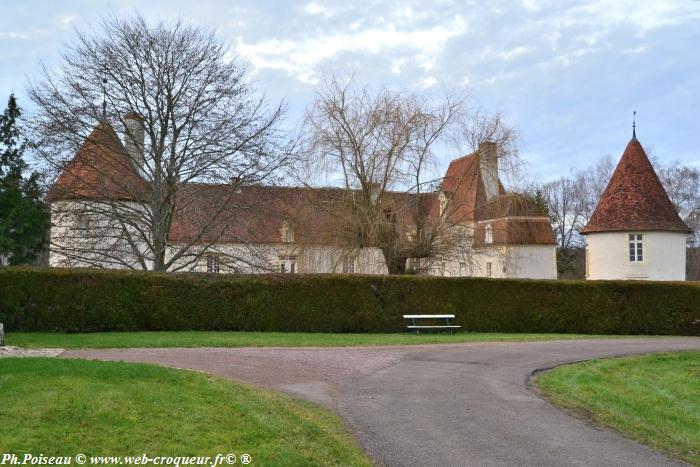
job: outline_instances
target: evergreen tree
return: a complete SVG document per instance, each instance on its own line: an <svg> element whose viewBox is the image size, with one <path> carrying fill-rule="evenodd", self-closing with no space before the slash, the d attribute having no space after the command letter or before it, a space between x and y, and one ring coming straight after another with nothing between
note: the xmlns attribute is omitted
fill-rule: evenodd
<svg viewBox="0 0 700 467"><path fill-rule="evenodd" d="M27 146L18 123L22 113L14 95L10 95L6 109L0 117L0 259L11 264L23 264L33 261L45 245L49 224L49 217L46 207L41 199L41 192L39 183L40 175L34 172L25 177L28 167L22 156Z"/></svg>
<svg viewBox="0 0 700 467"><path fill-rule="evenodd" d="M550 216L549 204L541 189L537 189L534 196L532 198L535 204L545 215Z"/></svg>

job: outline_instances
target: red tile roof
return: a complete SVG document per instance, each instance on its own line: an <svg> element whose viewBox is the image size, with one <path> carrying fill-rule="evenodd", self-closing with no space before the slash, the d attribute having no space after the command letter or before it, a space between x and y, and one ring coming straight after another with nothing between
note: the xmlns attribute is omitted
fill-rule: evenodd
<svg viewBox="0 0 700 467"><path fill-rule="evenodd" d="M237 243L251 243L266 244L283 242L282 229L285 221L294 233L295 242L304 244L329 245L337 244L343 237L341 218L345 218L342 212L347 206L344 199L347 194L345 189L266 186L243 186L235 192L232 187L225 185L193 184L184 185L178 196L177 210L174 214L169 238L172 242L181 243L190 241L201 234L198 242ZM386 208L392 207L404 229L408 228L410 216L408 209L414 208L417 200L415 195L410 193L385 192L383 202ZM420 208L423 213L428 211L436 198L437 193L428 193L420 196ZM203 225L212 225L206 232L201 232Z"/></svg>
<svg viewBox="0 0 700 467"><path fill-rule="evenodd" d="M545 217L519 218L513 217L478 221L475 229L474 242L475 246L536 245L556 245L556 241L554 237L549 219ZM492 230L492 243L486 244L486 229L489 224Z"/></svg>
<svg viewBox="0 0 700 467"><path fill-rule="evenodd" d="M93 130L79 149L75 157L66 165L47 195L47 201L74 199L103 199L108 198L120 200L136 200L143 199L147 191L147 182L139 176L117 134L109 124L99 123Z"/></svg>
<svg viewBox="0 0 700 467"><path fill-rule="evenodd" d="M478 209L478 221L476 225L474 243L478 246L485 246L486 229L489 224L492 230L492 245L557 245L551 226L550 220L534 202L529 197L516 193L507 193L498 196Z"/></svg>
<svg viewBox="0 0 700 467"><path fill-rule="evenodd" d="M477 216L477 208L486 204L486 193L483 181L480 173L478 152L453 160L449 165L442 183L442 190L447 198L450 205L448 211L448 220L456 223L474 221ZM499 182L499 193L504 195L505 191Z"/></svg>
<svg viewBox="0 0 700 467"><path fill-rule="evenodd" d="M298 243L333 245L343 238L342 225L337 221L344 217L341 211L346 208L345 197L357 195L338 188L317 188L262 186L245 186L234 191L232 186L191 183L180 186L170 232L170 241L177 243L283 243L282 228L285 222L289 223ZM477 153L451 161L441 187L450 201L447 220L454 223L473 222L486 219L499 219L494 225L494 240L499 244L555 244L547 216L532 207L522 195L507 194L499 182L499 196L488 204L479 166L479 158ZM142 200L149 186L133 167L125 149L111 126L101 123L96 127L58 178L48 195L48 200L114 198L121 200ZM407 232L413 228L413 211L417 208L423 214L436 219L439 214L438 192L426 193L417 198L413 193L385 192L382 201L392 212L403 230Z"/></svg>
<svg viewBox="0 0 700 467"><path fill-rule="evenodd" d="M691 233L691 231L678 215L650 162L642 146L634 137L628 144L618 165L601 197L589 222L581 232L584 234L613 231L646 231L655 230Z"/></svg>

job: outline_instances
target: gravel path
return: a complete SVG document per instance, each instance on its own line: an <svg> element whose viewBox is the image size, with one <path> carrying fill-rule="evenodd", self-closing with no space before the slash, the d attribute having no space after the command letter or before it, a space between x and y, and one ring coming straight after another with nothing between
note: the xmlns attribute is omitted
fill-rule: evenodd
<svg viewBox="0 0 700 467"><path fill-rule="evenodd" d="M15 357L55 357L63 353L65 349L57 348L24 348L12 346L2 346L0 349L0 358Z"/></svg>
<svg viewBox="0 0 700 467"><path fill-rule="evenodd" d="M69 350L62 357L148 362L211 372L225 377L292 393L323 404L339 413L348 423L367 452L380 464L391 466L417 465L436 466L669 466L682 464L609 430L601 429L582 419L572 417L540 398L531 388L530 379L533 372L561 364L592 358L700 348L700 338L641 338L635 339L574 340L521 343L477 343L419 346L328 348L251 348L135 349Z"/></svg>

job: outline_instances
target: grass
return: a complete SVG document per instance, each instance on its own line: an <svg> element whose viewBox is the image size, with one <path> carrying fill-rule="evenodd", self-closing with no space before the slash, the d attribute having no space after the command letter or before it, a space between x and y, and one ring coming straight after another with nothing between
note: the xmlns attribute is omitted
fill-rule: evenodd
<svg viewBox="0 0 700 467"><path fill-rule="evenodd" d="M66 334L58 333L7 333L7 345L26 347L94 348L159 347L256 347L269 346L276 347L321 346L411 345L417 344L507 341L532 341L621 337L574 334L481 333L429 334L416 335L411 333L377 334L305 333L257 332L220 332L193 331L189 332L118 332Z"/></svg>
<svg viewBox="0 0 700 467"><path fill-rule="evenodd" d="M254 389L200 373L141 364L37 358L7 358L0 361L0 453L26 453L50 455L73 455L77 454L123 456L131 455L208 456L249 453L255 465L372 465L336 417L329 412L311 404L267 391Z"/></svg>
<svg viewBox="0 0 700 467"><path fill-rule="evenodd" d="M700 467L700 351L683 352L598 360L563 366L542 374L537 380L537 386L557 405L590 415L594 421L613 428L632 438Z"/></svg>

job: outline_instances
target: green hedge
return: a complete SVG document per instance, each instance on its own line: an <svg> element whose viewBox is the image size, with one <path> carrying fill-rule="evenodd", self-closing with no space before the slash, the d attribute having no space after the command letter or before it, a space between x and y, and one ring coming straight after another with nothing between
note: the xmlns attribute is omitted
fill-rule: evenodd
<svg viewBox="0 0 700 467"><path fill-rule="evenodd" d="M8 330L78 332L156 330L235 330L258 331L379 332L406 331L402 313L455 313L457 323L467 331L675 335L700 335L700 286L696 283L506 280L470 278L434 278L414 276L265 275L233 276L194 274L168 274L85 270L6 268L0 270L0 319Z"/></svg>

